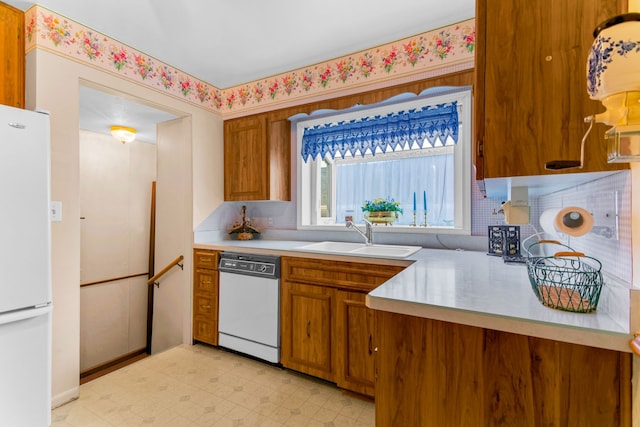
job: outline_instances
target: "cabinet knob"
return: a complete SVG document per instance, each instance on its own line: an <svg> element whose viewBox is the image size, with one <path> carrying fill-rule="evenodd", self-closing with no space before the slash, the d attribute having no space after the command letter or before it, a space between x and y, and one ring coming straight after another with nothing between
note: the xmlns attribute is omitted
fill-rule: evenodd
<svg viewBox="0 0 640 427"><path fill-rule="evenodd" d="M545 58L545 61L549 62L553 60L551 59L553 59L551 55L547 55Z"/></svg>

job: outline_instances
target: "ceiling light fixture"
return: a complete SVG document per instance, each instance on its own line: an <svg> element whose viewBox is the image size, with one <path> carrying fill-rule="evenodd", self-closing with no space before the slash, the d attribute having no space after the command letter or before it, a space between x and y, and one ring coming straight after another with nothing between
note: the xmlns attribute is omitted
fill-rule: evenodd
<svg viewBox="0 0 640 427"><path fill-rule="evenodd" d="M136 129L130 127L120 126L111 126L110 129L112 136L123 144L128 143L134 141L136 134Z"/></svg>

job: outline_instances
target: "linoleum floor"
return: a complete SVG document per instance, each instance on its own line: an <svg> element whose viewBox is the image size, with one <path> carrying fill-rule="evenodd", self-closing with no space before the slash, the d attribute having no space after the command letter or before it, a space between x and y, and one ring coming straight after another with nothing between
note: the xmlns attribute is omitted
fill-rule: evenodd
<svg viewBox="0 0 640 427"><path fill-rule="evenodd" d="M374 426L374 403L343 391L331 384L206 345L182 345L145 359L80 386L79 399L52 410L52 427L164 426L269 427L370 427Z"/></svg>

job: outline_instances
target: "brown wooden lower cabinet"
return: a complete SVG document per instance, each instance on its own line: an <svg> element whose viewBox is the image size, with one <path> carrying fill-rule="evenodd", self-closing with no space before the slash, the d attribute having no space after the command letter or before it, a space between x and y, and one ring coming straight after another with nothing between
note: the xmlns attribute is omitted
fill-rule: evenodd
<svg viewBox="0 0 640 427"><path fill-rule="evenodd" d="M194 254L193 313L193 340L199 341L214 345L218 345L218 302L219 280L217 265L220 253L216 251L195 249Z"/></svg>
<svg viewBox="0 0 640 427"><path fill-rule="evenodd" d="M376 426L465 427L516 426L570 426L631 427L631 354L439 321L385 312L376 311L376 333L378 349L376 363Z"/></svg>
<svg viewBox="0 0 640 427"><path fill-rule="evenodd" d="M365 306L366 294L403 269L405 265L387 265L281 257L281 363L285 367L334 382L341 388L370 396L374 396L374 312Z"/></svg>

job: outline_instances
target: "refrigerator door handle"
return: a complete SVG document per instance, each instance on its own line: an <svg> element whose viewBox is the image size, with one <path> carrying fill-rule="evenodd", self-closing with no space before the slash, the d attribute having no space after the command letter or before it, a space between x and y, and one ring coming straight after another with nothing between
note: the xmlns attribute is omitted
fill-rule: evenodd
<svg viewBox="0 0 640 427"><path fill-rule="evenodd" d="M9 312L4 314L0 314L0 325L11 323L39 316L50 313L52 310L52 304L48 304L48 305L41 307L30 309L26 309Z"/></svg>

